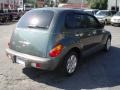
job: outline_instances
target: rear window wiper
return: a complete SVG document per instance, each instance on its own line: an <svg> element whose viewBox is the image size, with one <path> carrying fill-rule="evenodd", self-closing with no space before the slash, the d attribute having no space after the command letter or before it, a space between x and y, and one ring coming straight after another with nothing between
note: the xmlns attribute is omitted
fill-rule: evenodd
<svg viewBox="0 0 120 90"><path fill-rule="evenodd" d="M27 27L32 28L37 28L48 29L48 27L42 26L36 26L30 25Z"/></svg>

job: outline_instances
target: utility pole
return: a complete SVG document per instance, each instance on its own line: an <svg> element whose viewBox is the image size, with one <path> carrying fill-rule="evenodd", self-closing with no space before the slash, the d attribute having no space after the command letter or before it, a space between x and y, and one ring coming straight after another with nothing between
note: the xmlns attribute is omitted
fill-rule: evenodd
<svg viewBox="0 0 120 90"><path fill-rule="evenodd" d="M83 8L84 1L82 0L81 3L81 8Z"/></svg>
<svg viewBox="0 0 120 90"><path fill-rule="evenodd" d="M13 1L14 5L14 11L15 9L15 0Z"/></svg>
<svg viewBox="0 0 120 90"><path fill-rule="evenodd" d="M36 8L37 4L37 0L35 0L34 4L34 8Z"/></svg>
<svg viewBox="0 0 120 90"><path fill-rule="evenodd" d="M115 9L117 12L117 0L116 0L115 5Z"/></svg>
<svg viewBox="0 0 120 90"><path fill-rule="evenodd" d="M25 2L24 1L26 0L23 0L23 12L24 10L24 4Z"/></svg>
<svg viewBox="0 0 120 90"><path fill-rule="evenodd" d="M4 3L5 5L5 0L3 0L2 10L4 10L4 5L5 7Z"/></svg>
<svg viewBox="0 0 120 90"><path fill-rule="evenodd" d="M7 1L8 5L8 11L10 8L10 1L9 0Z"/></svg>

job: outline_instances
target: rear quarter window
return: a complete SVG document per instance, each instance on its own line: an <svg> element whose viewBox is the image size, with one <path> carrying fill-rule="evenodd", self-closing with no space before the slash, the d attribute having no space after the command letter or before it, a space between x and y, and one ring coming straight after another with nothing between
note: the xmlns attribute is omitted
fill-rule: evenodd
<svg viewBox="0 0 120 90"><path fill-rule="evenodd" d="M65 20L65 26L70 29L70 28L73 29L73 28L76 29L81 28L83 26L82 21L82 17L83 15L76 13L69 13L71 14L67 14Z"/></svg>

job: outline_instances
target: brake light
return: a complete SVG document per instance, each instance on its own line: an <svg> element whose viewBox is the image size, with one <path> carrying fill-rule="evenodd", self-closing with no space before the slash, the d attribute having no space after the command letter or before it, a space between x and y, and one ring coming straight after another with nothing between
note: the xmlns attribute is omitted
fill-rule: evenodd
<svg viewBox="0 0 120 90"><path fill-rule="evenodd" d="M55 57L59 55L61 52L63 48L64 47L60 44L56 45L49 53L50 58L51 57Z"/></svg>

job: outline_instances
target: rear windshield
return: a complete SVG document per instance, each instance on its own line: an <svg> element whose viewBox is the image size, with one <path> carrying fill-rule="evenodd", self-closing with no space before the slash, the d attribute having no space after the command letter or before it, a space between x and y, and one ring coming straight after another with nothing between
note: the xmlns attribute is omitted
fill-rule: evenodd
<svg viewBox="0 0 120 90"><path fill-rule="evenodd" d="M28 12L19 20L19 21L17 25L18 28L39 28L48 29L52 20L54 13L53 11L43 10L33 10Z"/></svg>

